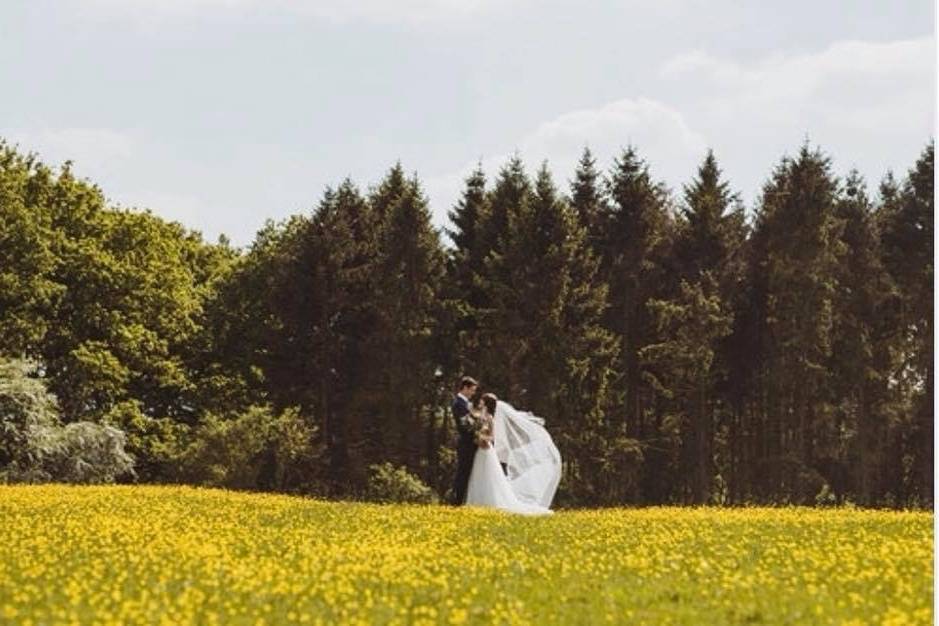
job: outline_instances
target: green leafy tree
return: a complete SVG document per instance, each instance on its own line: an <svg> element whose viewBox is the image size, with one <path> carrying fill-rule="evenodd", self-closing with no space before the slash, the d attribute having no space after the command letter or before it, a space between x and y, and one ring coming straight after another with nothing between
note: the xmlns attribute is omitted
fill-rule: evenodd
<svg viewBox="0 0 939 626"><path fill-rule="evenodd" d="M55 255L51 247L52 219L42 203L42 195L35 190L49 187L52 173L32 156L23 156L0 139L0 354L17 355L32 358L38 357L50 320L50 313L63 288L50 277L55 264Z"/></svg>
<svg viewBox="0 0 939 626"><path fill-rule="evenodd" d="M196 334L201 305L192 270L183 263L188 243L182 228L146 213L105 210L100 194L65 174L57 182L58 201L75 223L64 234L59 247L55 281L66 286L46 338L43 358L66 419L99 419L116 403L133 398L141 401L147 413L185 420L193 419L179 401L189 386L182 350Z"/></svg>
<svg viewBox="0 0 939 626"><path fill-rule="evenodd" d="M182 480L199 484L237 489L291 491L304 479L304 464L317 457L318 451L313 444L315 434L305 419L293 408L278 413L267 406L255 406L233 416L220 416L210 413L202 416L189 445L180 459L181 475Z"/></svg>

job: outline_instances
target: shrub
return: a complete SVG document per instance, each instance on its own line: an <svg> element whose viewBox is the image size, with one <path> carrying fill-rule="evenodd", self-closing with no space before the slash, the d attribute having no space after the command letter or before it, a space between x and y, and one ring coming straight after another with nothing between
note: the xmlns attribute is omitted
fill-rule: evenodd
<svg viewBox="0 0 939 626"><path fill-rule="evenodd" d="M103 423L122 430L126 436L126 450L135 458L135 472L141 482L162 482L178 472L179 459L185 448L190 427L169 418L157 418L146 415L142 410L139 402L135 400L119 402L101 419Z"/></svg>
<svg viewBox="0 0 939 626"><path fill-rule="evenodd" d="M244 412L228 418L209 413L204 414L193 434L193 439L181 457L182 479L187 482L238 489L254 489L269 488L280 491L287 489L294 481L299 466L316 456L313 439L317 430L305 421L296 409L289 409L276 414L268 406L252 406Z"/></svg>
<svg viewBox="0 0 939 626"><path fill-rule="evenodd" d="M837 503L837 499L830 487L828 483L824 483L819 491L815 496L815 505L820 507L831 506L835 506Z"/></svg>
<svg viewBox="0 0 939 626"><path fill-rule="evenodd" d="M43 429L56 425L58 421L57 409L55 397L48 392L41 379L31 376L36 369L35 365L29 362L20 360L9 360L0 358L0 468L15 463L21 466L27 466L31 464L37 451L33 444Z"/></svg>
<svg viewBox="0 0 939 626"><path fill-rule="evenodd" d="M369 501L387 503L401 503L434 504L439 501L436 493L416 476L407 471L405 467L395 467L392 463L371 464L366 496Z"/></svg>
<svg viewBox="0 0 939 626"><path fill-rule="evenodd" d="M25 474L32 482L46 480L60 482L90 484L113 483L119 476L134 475L134 458L123 450L127 439L122 431L114 427L86 422L77 422L61 427L49 428L43 439L43 450L38 463Z"/></svg>
<svg viewBox="0 0 939 626"><path fill-rule="evenodd" d="M124 450L126 439L123 431L112 426L81 422L61 426L57 414L57 404L54 396L48 392L42 380L31 375L36 369L34 365L25 361L0 359L0 473L0 478L6 481L19 482L109 483L124 475L133 475L134 458Z"/></svg>

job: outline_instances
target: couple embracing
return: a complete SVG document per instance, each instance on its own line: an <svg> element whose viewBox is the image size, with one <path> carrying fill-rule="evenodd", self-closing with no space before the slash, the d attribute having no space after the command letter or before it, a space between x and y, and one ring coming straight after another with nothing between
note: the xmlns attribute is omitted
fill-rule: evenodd
<svg viewBox="0 0 939 626"><path fill-rule="evenodd" d="M458 430L457 451L457 466L454 484L454 504L461 504L490 507L521 514L551 514L550 506L560 481L561 471L561 457L544 425L544 420L529 413L518 410L490 393L483 394L479 408L472 403L480 385L472 377L464 377L452 405L452 412Z"/></svg>

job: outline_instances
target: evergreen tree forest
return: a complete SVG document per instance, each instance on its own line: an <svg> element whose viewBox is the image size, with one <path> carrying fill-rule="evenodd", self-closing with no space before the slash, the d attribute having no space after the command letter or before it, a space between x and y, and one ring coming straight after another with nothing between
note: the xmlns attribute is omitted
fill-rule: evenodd
<svg viewBox="0 0 939 626"><path fill-rule="evenodd" d="M142 211L111 206L94 182L77 178L70 163L52 166L0 140L0 362L22 364L49 392L61 423L90 422L122 430L135 470L121 481L187 483L345 498L365 495L374 467L390 463L444 497L453 479L455 430L448 408L461 374L474 375L485 390L543 417L565 461L558 506L685 504L841 504L877 507L930 507L933 493L933 274L934 144L910 156L910 169L871 185L855 172L837 177L830 157L807 143L768 167L764 186L753 206L745 207L715 155L709 152L679 191L660 183L637 147L626 147L605 172L587 149L574 172L552 172L546 162L531 170L516 156L490 176L480 167L467 178L446 233L433 228L431 206L418 178L397 164L370 186L339 180L301 214L263 227L244 250Z"/></svg>

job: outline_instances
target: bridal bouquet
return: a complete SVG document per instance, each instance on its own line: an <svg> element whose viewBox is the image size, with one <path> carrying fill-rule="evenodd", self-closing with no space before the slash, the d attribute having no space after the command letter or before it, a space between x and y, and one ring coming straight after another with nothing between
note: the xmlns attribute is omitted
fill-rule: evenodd
<svg viewBox="0 0 939 626"><path fill-rule="evenodd" d="M471 421L477 445L484 448L489 448L493 441L492 432L492 419L482 414L474 414Z"/></svg>

